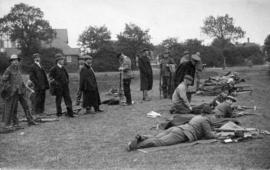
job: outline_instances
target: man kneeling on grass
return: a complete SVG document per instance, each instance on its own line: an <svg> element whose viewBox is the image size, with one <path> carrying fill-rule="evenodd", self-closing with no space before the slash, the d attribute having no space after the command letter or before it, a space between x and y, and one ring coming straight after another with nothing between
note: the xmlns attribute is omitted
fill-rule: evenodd
<svg viewBox="0 0 270 170"><path fill-rule="evenodd" d="M193 79L190 75L186 75L185 74L184 79L178 86L175 90L172 97L172 108L170 109L170 113L173 114L189 114L192 110L192 108L189 101L187 97L187 92L188 86L192 85Z"/></svg>
<svg viewBox="0 0 270 170"><path fill-rule="evenodd" d="M209 107L203 107L201 115L198 115L192 118L188 123L170 128L160 133L153 137L149 137L138 135L136 136L134 140L128 143L128 147L127 150L130 151L142 148L156 147L161 146L167 146L181 143L186 142L190 142L202 139L208 139L215 138L217 137L212 130L213 124L213 118L208 114L212 114L211 108Z"/></svg>

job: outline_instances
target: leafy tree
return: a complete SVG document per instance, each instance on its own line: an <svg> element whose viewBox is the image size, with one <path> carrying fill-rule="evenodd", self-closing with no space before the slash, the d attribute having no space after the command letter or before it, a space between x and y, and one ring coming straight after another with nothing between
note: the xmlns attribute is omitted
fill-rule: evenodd
<svg viewBox="0 0 270 170"><path fill-rule="evenodd" d="M48 72L51 68L51 67L55 65L55 54L59 53L63 53L64 52L60 49L52 47L53 48L48 48L42 49L38 52L41 54L41 63L45 70L46 71Z"/></svg>
<svg viewBox="0 0 270 170"><path fill-rule="evenodd" d="M223 51L227 44L227 43L233 41L231 40L236 40L240 38L243 38L245 34L245 30L244 32L241 27L237 26L234 25L234 19L227 14L224 16L216 16L218 17L211 16L207 17L204 21L204 25L205 26L201 27L202 32L209 36L210 37L219 40L221 50ZM226 64L226 60L224 55L222 51L222 53L224 61L223 65L225 68Z"/></svg>
<svg viewBox="0 0 270 170"><path fill-rule="evenodd" d="M79 37L79 45L81 48L83 52L93 54L97 53L97 52L103 48L106 48L106 46L110 45L111 39L111 34L107 27L105 25L100 27L96 26L89 26Z"/></svg>
<svg viewBox="0 0 270 170"><path fill-rule="evenodd" d="M153 48L153 46L150 41L151 37L149 34L149 30L143 30L138 26L134 24L125 24L125 28L124 31L117 35L118 42L117 40L116 45L117 51L125 53L125 54L131 58L133 69L136 65L136 55L138 55L140 51L141 50L145 48Z"/></svg>
<svg viewBox="0 0 270 170"><path fill-rule="evenodd" d="M194 53L201 50L202 46L202 41L201 41L197 39L188 39L184 42L186 49L187 49L191 52L189 53Z"/></svg>
<svg viewBox="0 0 270 170"><path fill-rule="evenodd" d="M270 61L270 33L266 38L264 42L264 51L265 51L267 56L267 60Z"/></svg>
<svg viewBox="0 0 270 170"><path fill-rule="evenodd" d="M52 40L55 34L48 21L43 19L44 13L38 8L22 3L20 3L11 8L10 12L2 18L0 18L0 33L4 34L9 35L11 40L18 43L18 47L21 51L21 55L25 60L26 64L33 59L31 57L33 53L38 52L41 46L42 41L48 42L48 41Z"/></svg>

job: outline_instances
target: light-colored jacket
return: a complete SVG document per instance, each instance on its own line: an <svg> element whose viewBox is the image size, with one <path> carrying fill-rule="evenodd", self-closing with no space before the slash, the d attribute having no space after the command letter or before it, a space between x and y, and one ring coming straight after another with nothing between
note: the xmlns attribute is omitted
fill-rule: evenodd
<svg viewBox="0 0 270 170"><path fill-rule="evenodd" d="M179 128L183 130L184 134L188 137L189 141L195 141L204 138L209 139L214 138L216 137L212 130L213 122L213 121L210 117L206 116L198 115L199 116L194 116L189 122L189 123L182 125L178 126Z"/></svg>
<svg viewBox="0 0 270 170"><path fill-rule="evenodd" d="M132 78L131 65L131 61L129 57L125 56L124 56L120 64L120 68L122 68L123 72L123 79L127 79Z"/></svg>
<svg viewBox="0 0 270 170"><path fill-rule="evenodd" d="M183 81L182 84L181 82L175 90L172 97L172 103L175 105L179 104L183 104L187 106L189 108L190 108L190 104L188 100L186 95L187 91L187 88L185 84L184 83Z"/></svg>
<svg viewBox="0 0 270 170"><path fill-rule="evenodd" d="M25 94L26 90L26 87L23 80L21 72L19 66L11 65L5 70L4 74L3 72L2 80L3 86L6 88L2 90L7 90L8 94L7 98L12 97L17 91L18 93L19 94Z"/></svg>

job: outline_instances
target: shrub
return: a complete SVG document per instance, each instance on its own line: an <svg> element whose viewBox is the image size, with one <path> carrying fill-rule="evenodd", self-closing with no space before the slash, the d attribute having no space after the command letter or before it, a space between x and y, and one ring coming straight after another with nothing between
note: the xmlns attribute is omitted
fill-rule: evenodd
<svg viewBox="0 0 270 170"><path fill-rule="evenodd" d="M0 53L0 73L3 73L5 70L9 65L9 59L6 53Z"/></svg>

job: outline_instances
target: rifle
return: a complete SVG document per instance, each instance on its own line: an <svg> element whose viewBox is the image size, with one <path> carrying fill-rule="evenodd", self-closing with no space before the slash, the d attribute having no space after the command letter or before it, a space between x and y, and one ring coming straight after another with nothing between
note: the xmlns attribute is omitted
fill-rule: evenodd
<svg viewBox="0 0 270 170"><path fill-rule="evenodd" d="M159 96L161 100L162 86L162 63L160 63L160 70L159 83Z"/></svg>
<svg viewBox="0 0 270 170"><path fill-rule="evenodd" d="M122 80L123 79L122 76L123 72L124 71L120 70L120 74L119 79L120 77L119 86L119 100L120 104L123 104L125 102L124 99L123 91Z"/></svg>

